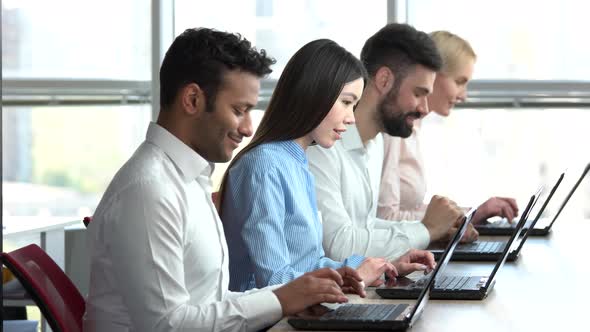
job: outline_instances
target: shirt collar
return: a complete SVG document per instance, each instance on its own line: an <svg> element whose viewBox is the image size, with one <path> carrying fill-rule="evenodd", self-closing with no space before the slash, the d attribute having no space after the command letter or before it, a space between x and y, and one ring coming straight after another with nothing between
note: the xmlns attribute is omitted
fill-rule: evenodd
<svg viewBox="0 0 590 332"><path fill-rule="evenodd" d="M303 149L298 143L293 140L288 140L290 141L284 141L276 142L276 144L288 152L289 156L290 155L298 161L302 163L307 164L307 159L305 153Z"/></svg>
<svg viewBox="0 0 590 332"><path fill-rule="evenodd" d="M347 126L347 131L342 134L341 142L345 150L365 149L365 147L363 143L357 128L356 124L352 124Z"/></svg>
<svg viewBox="0 0 590 332"><path fill-rule="evenodd" d="M183 142L167 130L159 125L153 122L149 125L145 140L161 148L164 152L178 168L184 180L188 182L195 180L198 176L203 175L209 177L213 169L213 164L207 161Z"/></svg>

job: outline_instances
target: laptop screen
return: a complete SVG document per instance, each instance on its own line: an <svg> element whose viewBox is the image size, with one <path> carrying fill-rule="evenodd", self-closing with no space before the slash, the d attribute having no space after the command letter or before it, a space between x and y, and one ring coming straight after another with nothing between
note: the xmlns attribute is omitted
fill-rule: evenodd
<svg viewBox="0 0 590 332"><path fill-rule="evenodd" d="M521 217L510 238L506 244L503 252L500 259L498 261L489 277L487 282L484 287L487 289L492 283L494 279L497 272L502 267L506 260L510 252L511 247L515 240L521 232L525 225L527 220L526 216L528 215L534 204L535 200L535 195L531 196L527 205L524 211L521 215Z"/></svg>
<svg viewBox="0 0 590 332"><path fill-rule="evenodd" d="M525 226L529 226L528 230L532 229L534 225L534 223L529 224L531 225L526 225L526 221L527 221L531 211L533 209L537 202L539 198L542 191L542 187L539 187L533 196L534 200L530 209L524 211L521 216L521 220L523 217L525 221ZM525 242L528 231L523 234L522 233L517 233L518 237L516 241L513 244L513 246L517 246L519 248L515 250L518 252L524 243Z"/></svg>
<svg viewBox="0 0 590 332"><path fill-rule="evenodd" d="M555 184L551 190L548 196L541 207L540 208L535 218L531 223L529 226L529 229L533 229L537 222L541 217L550 200L551 200L554 194L561 183L564 177L565 172L560 175L560 176Z"/></svg>
<svg viewBox="0 0 590 332"><path fill-rule="evenodd" d="M444 270L450 259L455 248L464 234L476 210L475 208L470 210L452 239L448 244L440 259L422 291L418 297L418 299L414 308L408 317L410 320L410 326L412 326L419 317L428 300L432 286L433 287L436 276Z"/></svg>
<svg viewBox="0 0 590 332"><path fill-rule="evenodd" d="M562 203L556 214L552 220L548 227L550 229L555 221L558 217L569 200L590 169L590 162L585 168L582 173L580 177L566 197Z"/></svg>

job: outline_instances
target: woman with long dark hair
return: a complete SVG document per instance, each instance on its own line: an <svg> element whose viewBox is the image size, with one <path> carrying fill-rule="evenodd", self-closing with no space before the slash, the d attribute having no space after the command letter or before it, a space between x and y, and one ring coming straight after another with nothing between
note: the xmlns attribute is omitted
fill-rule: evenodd
<svg viewBox="0 0 590 332"><path fill-rule="evenodd" d="M339 268L346 265L357 269L367 284L379 285L384 272L392 276L396 275L395 265L381 258L370 258L354 255L339 263L325 257L322 245L322 225L317 210L313 176L309 171L304 149L314 143L329 149L346 129L346 125L354 123L353 110L363 91L366 72L361 62L346 50L331 40L321 39L306 44L290 59L279 80L264 116L251 142L233 160L224 176L220 192L220 210L230 253L230 290L244 290L287 282L307 272L324 267ZM416 268L425 270L433 266L434 262L425 254L425 259L416 264Z"/></svg>

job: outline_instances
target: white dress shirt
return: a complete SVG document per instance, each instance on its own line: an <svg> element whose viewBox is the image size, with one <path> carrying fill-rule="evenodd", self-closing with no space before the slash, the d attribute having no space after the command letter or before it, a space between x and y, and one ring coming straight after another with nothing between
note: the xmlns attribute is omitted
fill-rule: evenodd
<svg viewBox="0 0 590 332"><path fill-rule="evenodd" d="M104 195L88 228L88 237L91 260L90 288L84 320L84 331L251 331L260 329L280 319L282 315L281 305L271 289L254 290L247 293L233 293L228 291L229 278L227 248L223 228L211 199L210 174L213 166L161 126L151 123L148 129L146 140L115 176Z"/></svg>
<svg viewBox="0 0 590 332"><path fill-rule="evenodd" d="M385 257L392 260L397 258L411 248L425 249L430 240L428 230L420 221L394 222L377 218L376 214L383 159L383 143L382 136L378 135L364 146L357 129L356 125L351 125L338 142L331 149L324 149L318 146L308 147L307 152L310 168L316 179L318 206L322 216L324 233L323 244L327 256L335 260L340 260L353 254L375 257Z"/></svg>

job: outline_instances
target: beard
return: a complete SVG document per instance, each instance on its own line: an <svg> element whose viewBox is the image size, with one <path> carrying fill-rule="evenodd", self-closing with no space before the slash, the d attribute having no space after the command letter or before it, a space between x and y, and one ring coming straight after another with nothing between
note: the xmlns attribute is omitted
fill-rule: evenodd
<svg viewBox="0 0 590 332"><path fill-rule="evenodd" d="M402 108L398 103L398 94L399 88L397 89L394 87L388 94L384 100L378 105L378 110L377 114L385 132L391 136L395 136L405 138L409 137L413 131L413 120L420 119L422 115L421 113L415 110L407 111L402 110Z"/></svg>

